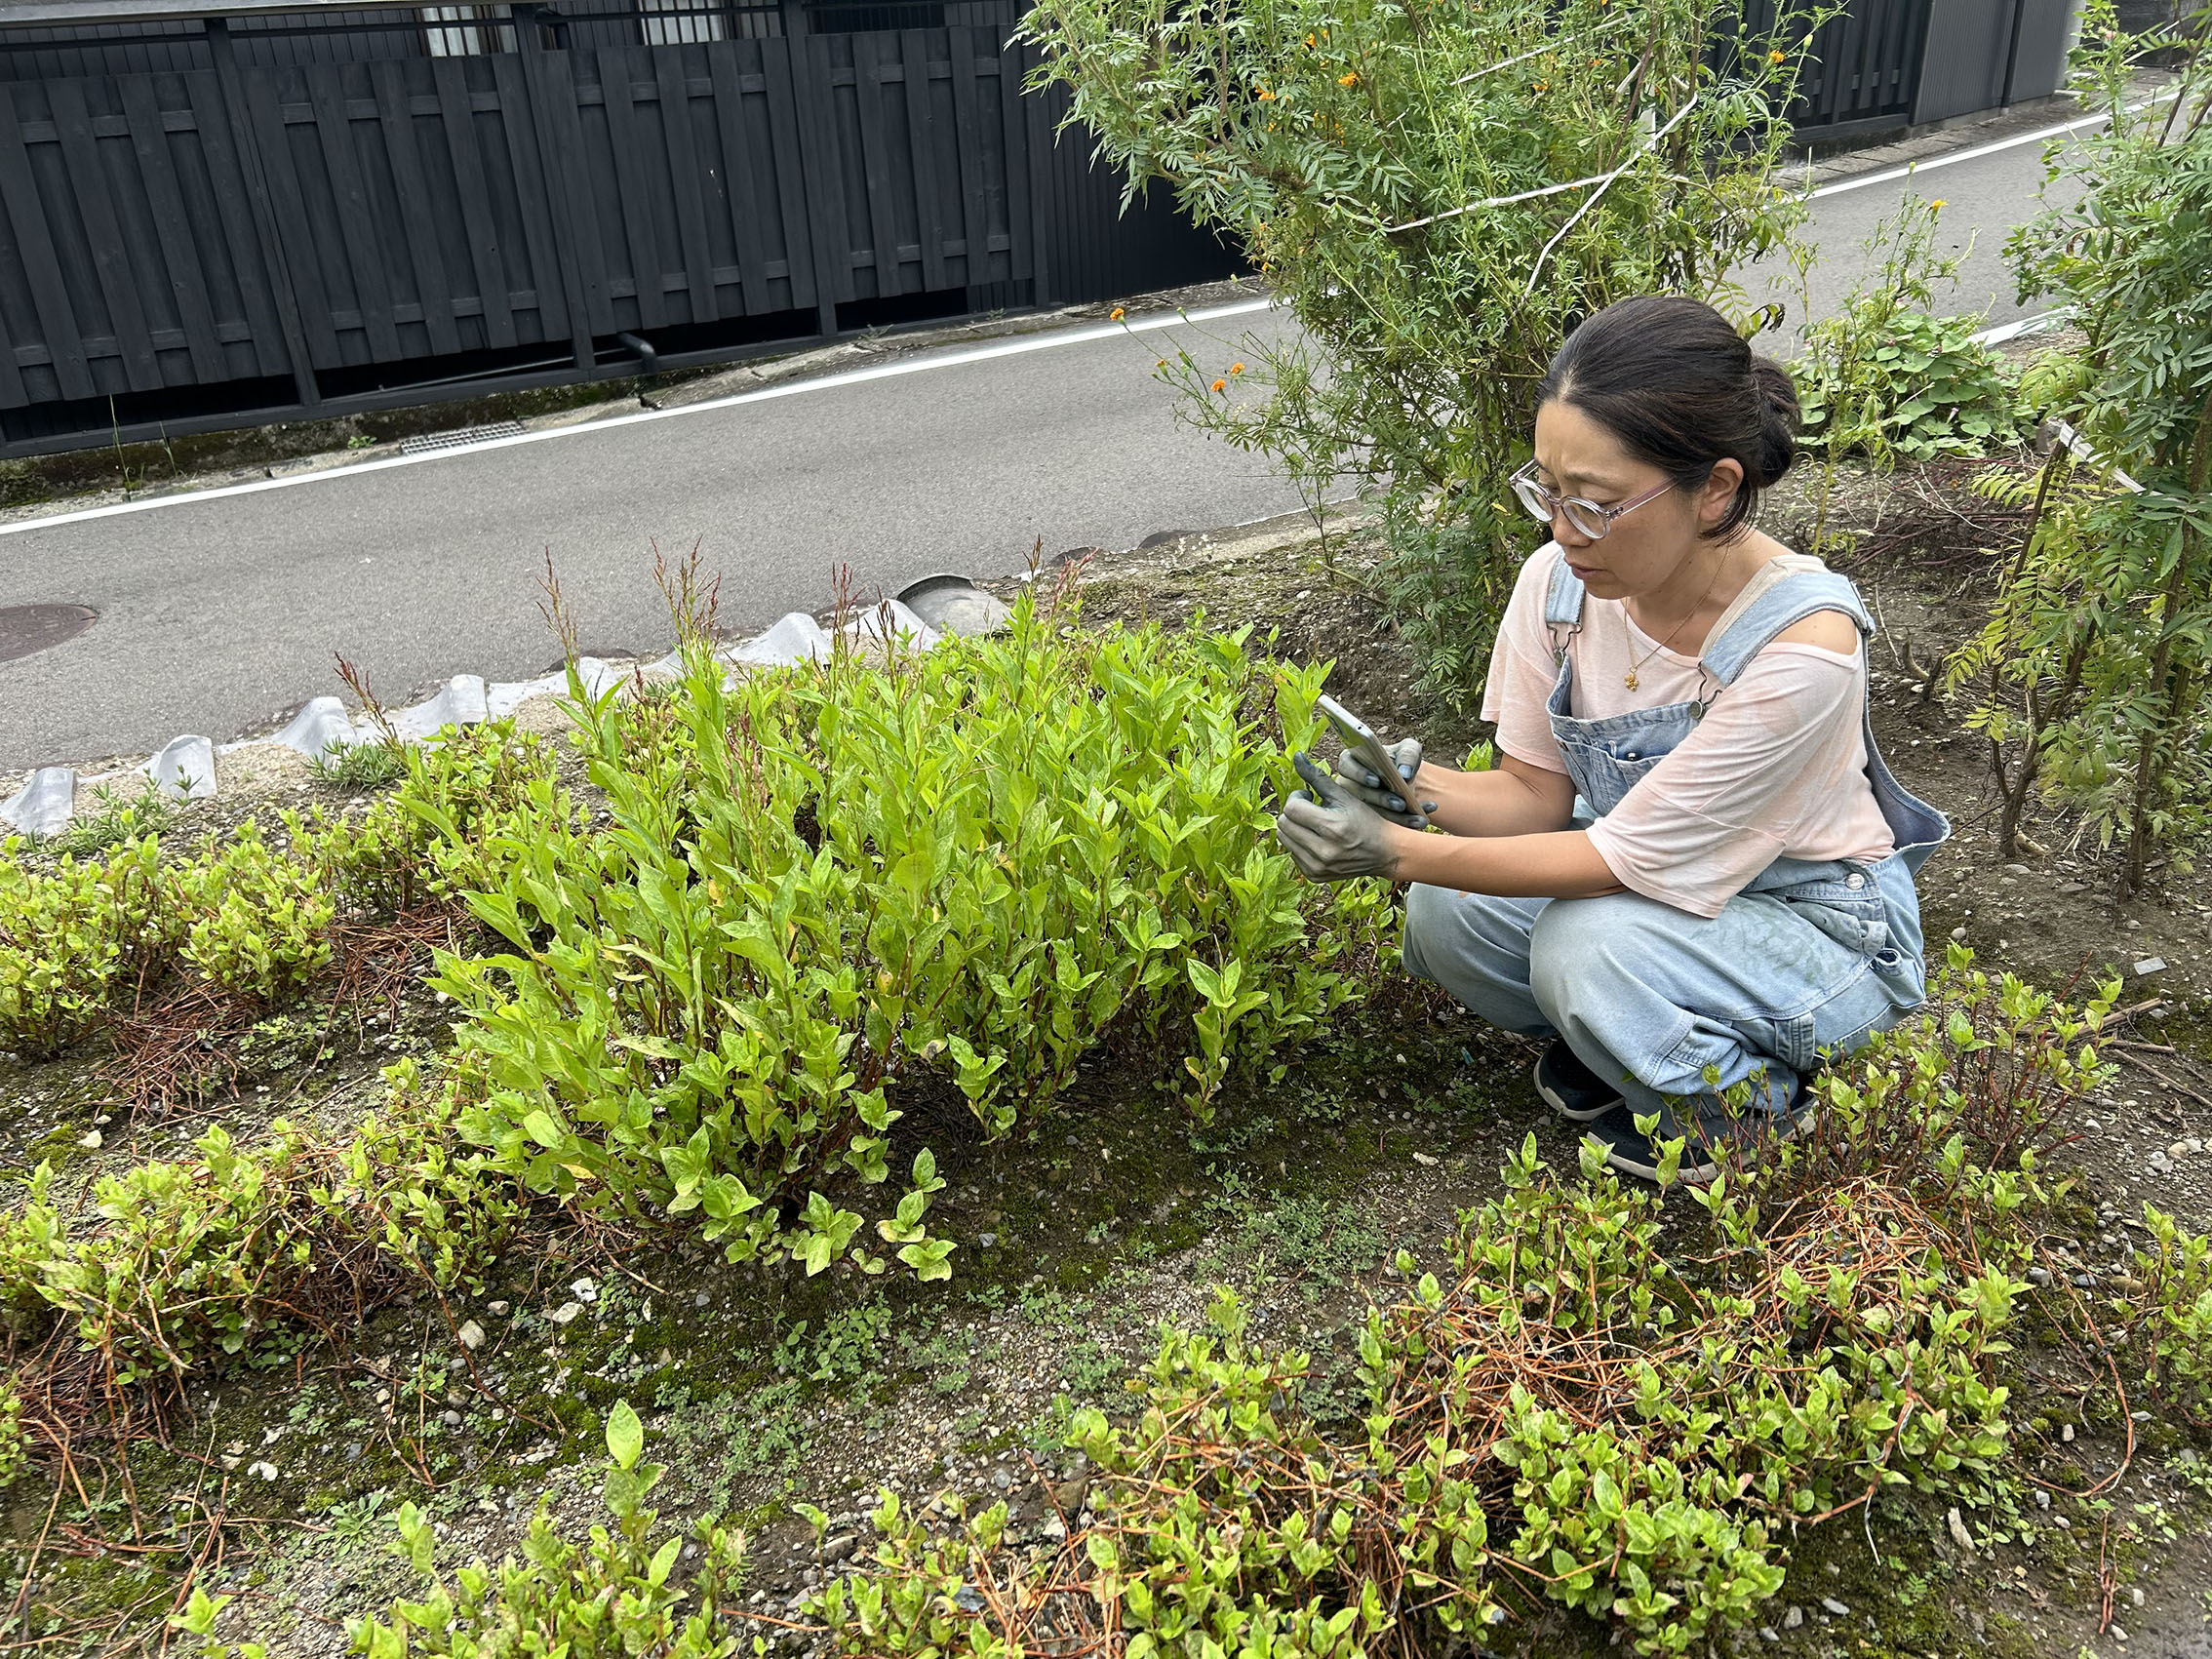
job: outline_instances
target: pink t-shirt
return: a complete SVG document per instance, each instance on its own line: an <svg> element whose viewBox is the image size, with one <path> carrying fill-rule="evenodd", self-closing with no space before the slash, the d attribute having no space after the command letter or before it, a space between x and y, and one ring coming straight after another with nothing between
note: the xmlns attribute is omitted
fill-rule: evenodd
<svg viewBox="0 0 2212 1659"><path fill-rule="evenodd" d="M1713 917L1775 857L1877 862L1893 851L1893 837L1873 795L1861 720L1867 671L1863 647L1847 656L1808 644L1775 641L1759 650L1679 746L1660 760L1588 834L1614 875L1631 890L1702 917ZM1526 764L1564 773L1568 768L1552 735L1545 707L1557 675L1544 602L1561 552L1553 541L1525 561L1498 634L1481 714L1496 725L1498 748ZM1581 629L1567 649L1574 669L1570 712L1581 720L1693 700L1702 691L1697 656L1665 650L1635 625L1622 602L1585 596ZM1791 554L1768 561L1714 626L1709 645L1761 593L1792 571L1824 569L1814 557ZM1633 663L1639 687L1624 685Z"/></svg>

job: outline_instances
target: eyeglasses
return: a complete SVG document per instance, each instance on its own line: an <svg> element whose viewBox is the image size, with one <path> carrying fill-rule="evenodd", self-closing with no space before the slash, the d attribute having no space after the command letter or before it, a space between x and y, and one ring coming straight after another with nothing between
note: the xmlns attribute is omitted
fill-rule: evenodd
<svg viewBox="0 0 2212 1659"><path fill-rule="evenodd" d="M1603 538L1616 519L1660 496L1674 487L1671 480L1630 499L1609 507L1583 497L1562 496L1535 479L1536 461L1530 460L1509 480L1519 499L1533 517L1549 525L1560 513L1577 533L1592 540Z"/></svg>

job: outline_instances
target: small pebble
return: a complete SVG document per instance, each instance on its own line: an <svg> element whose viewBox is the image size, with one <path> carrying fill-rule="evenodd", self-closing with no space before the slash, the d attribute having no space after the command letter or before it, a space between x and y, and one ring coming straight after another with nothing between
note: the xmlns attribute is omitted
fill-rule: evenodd
<svg viewBox="0 0 2212 1659"><path fill-rule="evenodd" d="M1771 1643L1777 1643L1782 1639L1779 1632L1770 1626L1761 1626L1758 1631L1760 1639Z"/></svg>
<svg viewBox="0 0 2212 1659"><path fill-rule="evenodd" d="M548 1314L547 1318L556 1324L566 1325L573 1322L582 1311L582 1303L571 1300Z"/></svg>
<svg viewBox="0 0 2212 1659"><path fill-rule="evenodd" d="M573 1283L570 1288L573 1296L578 1300L585 1303L595 1302L597 1295L597 1286L594 1281L587 1276Z"/></svg>
<svg viewBox="0 0 2212 1659"><path fill-rule="evenodd" d="M1847 1616L1850 1610L1847 1604L1832 1597L1821 1598L1821 1606L1832 1616L1840 1618Z"/></svg>
<svg viewBox="0 0 2212 1659"><path fill-rule="evenodd" d="M84 1149L98 1150L102 1144L102 1132L96 1127L89 1130L79 1139L77 1144Z"/></svg>
<svg viewBox="0 0 2212 1659"><path fill-rule="evenodd" d="M2147 976L2165 971L2166 965L2161 958L2153 956L2138 960L2133 965L2133 971L2139 976Z"/></svg>
<svg viewBox="0 0 2212 1659"><path fill-rule="evenodd" d="M2179 1159L2188 1155L2191 1149L2186 1141L2178 1140L2168 1145L2165 1155L2170 1159Z"/></svg>
<svg viewBox="0 0 2212 1659"><path fill-rule="evenodd" d="M2063 1442L2070 1443L2076 1438L2074 1424L2068 1423L2061 1426L2061 1439Z"/></svg>
<svg viewBox="0 0 2212 1659"><path fill-rule="evenodd" d="M1954 1506L1948 1511L1947 1525L1954 1543L1970 1558L1974 1555L1973 1540L1957 1507Z"/></svg>
<svg viewBox="0 0 2212 1659"><path fill-rule="evenodd" d="M2047 1490L2036 1488L2034 1494L2034 1499L2038 1509L2047 1511L2051 1504L2051 1496Z"/></svg>
<svg viewBox="0 0 2212 1659"><path fill-rule="evenodd" d="M2140 1607L2145 1604L2145 1593L2140 1586L2129 1587L2130 1601L2133 1606Z"/></svg>
<svg viewBox="0 0 2212 1659"><path fill-rule="evenodd" d="M2081 1126L2083 1132L2093 1134L2101 1132L2101 1126L2095 1119L2084 1119Z"/></svg>
<svg viewBox="0 0 2212 1659"><path fill-rule="evenodd" d="M2074 894L2087 890L2087 885L2079 882L2069 882L2060 885L2056 889L2059 894Z"/></svg>
<svg viewBox="0 0 2212 1659"><path fill-rule="evenodd" d="M494 1300L487 1303L487 1310L492 1316L503 1318L509 1314L511 1305L507 1300Z"/></svg>
<svg viewBox="0 0 2212 1659"><path fill-rule="evenodd" d="M1804 1614L1800 1607L1793 1604L1787 1608L1783 1622L1784 1630L1797 1630L1804 1623Z"/></svg>
<svg viewBox="0 0 2212 1659"><path fill-rule="evenodd" d="M1967 936L1967 928L1962 925L1954 928L1949 935L1953 942L1964 942Z"/></svg>
<svg viewBox="0 0 2212 1659"><path fill-rule="evenodd" d="M486 1338L484 1330L474 1320L463 1322L456 1332L457 1339L464 1349L473 1351L481 1346Z"/></svg>
<svg viewBox="0 0 2212 1659"><path fill-rule="evenodd" d="M249 1465L248 1474L265 1481L274 1482L278 1478L278 1470L272 1463L262 1460Z"/></svg>
<svg viewBox="0 0 2212 1659"><path fill-rule="evenodd" d="M2128 1632L2115 1621L2108 1627L2114 1638L2123 1643L2129 1639Z"/></svg>
<svg viewBox="0 0 2212 1659"><path fill-rule="evenodd" d="M998 1235L994 1232L985 1232L978 1235L976 1242L980 1248L988 1249L994 1247L998 1242Z"/></svg>
<svg viewBox="0 0 2212 1659"><path fill-rule="evenodd" d="M443 1422L449 1427L458 1428L463 1421L461 1413L456 1409L448 1409L443 1412L442 1417Z"/></svg>

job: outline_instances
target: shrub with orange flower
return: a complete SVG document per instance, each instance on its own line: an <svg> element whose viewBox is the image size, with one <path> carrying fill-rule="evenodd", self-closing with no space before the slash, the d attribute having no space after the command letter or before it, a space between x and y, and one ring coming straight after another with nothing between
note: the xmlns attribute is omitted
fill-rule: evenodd
<svg viewBox="0 0 2212 1659"><path fill-rule="evenodd" d="M1225 378L1216 378L1211 385L1211 391L1218 393L1225 391L1227 382Z"/></svg>
<svg viewBox="0 0 2212 1659"><path fill-rule="evenodd" d="M1126 307L1116 305L1109 313L1110 320L1117 321L1123 320L1126 315Z"/></svg>

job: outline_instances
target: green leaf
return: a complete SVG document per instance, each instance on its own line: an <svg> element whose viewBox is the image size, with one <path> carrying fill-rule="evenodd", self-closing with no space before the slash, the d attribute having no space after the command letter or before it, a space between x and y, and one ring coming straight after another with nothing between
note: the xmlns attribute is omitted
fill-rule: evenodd
<svg viewBox="0 0 2212 1659"><path fill-rule="evenodd" d="M626 1401L618 1401L610 1414L606 1426L606 1437L609 1452L617 1467L625 1471L634 1469L642 1453L644 1435L642 1424L634 1410Z"/></svg>

